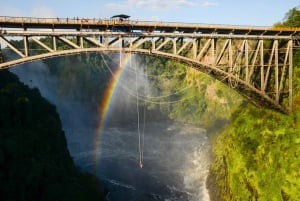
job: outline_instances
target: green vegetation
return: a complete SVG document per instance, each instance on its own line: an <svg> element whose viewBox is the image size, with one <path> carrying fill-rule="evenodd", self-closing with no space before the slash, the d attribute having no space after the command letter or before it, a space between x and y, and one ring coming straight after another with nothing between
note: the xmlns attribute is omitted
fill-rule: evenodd
<svg viewBox="0 0 300 201"><path fill-rule="evenodd" d="M298 7L293 8L287 12L284 18L284 21L280 23L276 23L275 26L282 27L300 27L300 6Z"/></svg>
<svg viewBox="0 0 300 201"><path fill-rule="evenodd" d="M36 89L30 89L19 82L15 76L6 70L0 71L0 138L0 200L11 201L33 201L37 200L42 201L71 201L81 201L104 200L104 194L99 182L95 177L89 174L80 173L75 167L68 151L65 138L61 126L59 117L54 106L41 97L40 92Z"/></svg>
<svg viewBox="0 0 300 201"><path fill-rule="evenodd" d="M299 50L295 50L294 69L295 76L294 99L294 113L289 116L265 109L260 109L250 104L246 104L234 113L231 124L216 138L214 146L215 160L211 168L211 174L208 183L211 193L212 200L237 201L253 200L266 201L293 201L300 200L300 176L299 172L300 166L300 103L300 79L299 81L300 73ZM285 22L276 24L276 26L299 26L300 9L294 8L287 14Z"/></svg>
<svg viewBox="0 0 300 201"><path fill-rule="evenodd" d="M202 126L206 128L213 128L227 121L230 117L231 111L237 108L242 101L241 96L237 93L228 89L228 87L222 83L194 69L175 61L146 56L148 57L141 57L142 63L147 63L147 74L151 75L149 78L153 88L157 90L153 96L164 97L160 99L155 99L160 104L152 104L148 105L148 109L151 110L161 111L163 114L167 114L170 119Z"/></svg>
<svg viewBox="0 0 300 201"><path fill-rule="evenodd" d="M267 201L272 200L300 200L300 179L299 174L300 162L299 158L300 154L300 125L300 112L299 110L292 115L288 116L272 111L263 109L259 109L251 105L246 105L234 114L233 121L227 129L217 138L214 150L216 157L212 168L216 181L217 189L214 193L220 197L213 200L263 200Z"/></svg>

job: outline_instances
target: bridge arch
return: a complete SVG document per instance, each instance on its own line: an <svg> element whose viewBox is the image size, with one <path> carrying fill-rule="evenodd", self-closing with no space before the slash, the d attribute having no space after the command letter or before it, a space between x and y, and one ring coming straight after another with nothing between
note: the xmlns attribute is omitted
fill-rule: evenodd
<svg viewBox="0 0 300 201"><path fill-rule="evenodd" d="M227 85L231 88L236 91L256 105L267 106L284 113L287 113L286 109L283 108L279 105L276 102L266 95L261 93L259 90L243 80L229 73L200 62L184 57L163 52L157 51L151 51L143 49L137 49L133 50L124 48L121 49L117 48L111 49L113 48L82 48L75 50L65 50L54 52L41 54L18 59L11 61L6 62L6 65L2 69L6 68L10 68L14 66L36 61L41 60L69 55L73 55L87 53L98 53L100 52L105 53L110 52L121 53L119 52L138 54L146 55L163 58L174 60L193 68L214 78L222 82ZM233 86L232 82L236 83Z"/></svg>
<svg viewBox="0 0 300 201"><path fill-rule="evenodd" d="M292 111L293 50L295 41L299 40L300 29L284 29L265 27L251 27L218 25L186 24L155 22L139 22L133 21L119 22L108 20L79 20L74 21L43 18L33 19L21 18L5 19L0 18L0 27L7 27L8 29L0 32L0 41L17 54L20 58L0 63L0 69L8 68L12 66L32 61L65 55L98 52L120 52L144 54L176 60L216 78L257 104L269 107L284 113L288 113ZM35 43L46 51L30 55L30 43ZM16 47L8 38L11 37L22 37L23 47ZM45 44L40 38L50 38L50 44ZM58 48L58 41L68 47L64 49Z"/></svg>

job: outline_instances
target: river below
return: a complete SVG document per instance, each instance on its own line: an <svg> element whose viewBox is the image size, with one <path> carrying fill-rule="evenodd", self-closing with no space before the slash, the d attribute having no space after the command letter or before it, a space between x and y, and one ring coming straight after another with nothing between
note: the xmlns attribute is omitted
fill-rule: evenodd
<svg viewBox="0 0 300 201"><path fill-rule="evenodd" d="M208 173L211 160L210 156L211 148L207 134L204 129L189 125L177 124L166 125L161 123L151 123L146 126L144 134L144 147L143 151L144 161L144 166L140 169L139 162L139 143L137 130L134 126L123 128L108 128L103 131L101 139L101 145L100 153L96 159L91 142L93 138L87 138L87 133L94 131L82 130L67 130L66 133L71 133L72 137L68 139L69 149L77 165L84 171L95 173L102 181L108 190L107 201L146 201L150 200L167 201L209 201L209 196L206 187L206 180ZM98 164L95 171L96 162Z"/></svg>

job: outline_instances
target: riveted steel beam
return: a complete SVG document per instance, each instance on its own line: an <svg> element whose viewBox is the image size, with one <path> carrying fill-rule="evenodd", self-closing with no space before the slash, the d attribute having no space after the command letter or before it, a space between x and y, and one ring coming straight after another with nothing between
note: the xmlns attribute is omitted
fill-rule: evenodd
<svg viewBox="0 0 300 201"><path fill-rule="evenodd" d="M214 77L225 83L258 104L268 106L285 113L291 112L293 103L293 43L300 40L300 28L294 28L286 29L282 28L235 26L195 24L181 24L175 23L131 21L122 22L107 20L71 19L41 18L26 18L0 17L0 43L20 56L10 61L1 60L0 69L8 68L12 66L31 61L69 54L78 54L82 52L108 52L106 51L136 53L168 58L182 62ZM35 52L34 56L29 54L34 50L29 49L31 41L48 51ZM23 47L16 46L12 39L22 40ZM65 49L58 45L58 39L69 47ZM49 38L48 45L42 39Z"/></svg>

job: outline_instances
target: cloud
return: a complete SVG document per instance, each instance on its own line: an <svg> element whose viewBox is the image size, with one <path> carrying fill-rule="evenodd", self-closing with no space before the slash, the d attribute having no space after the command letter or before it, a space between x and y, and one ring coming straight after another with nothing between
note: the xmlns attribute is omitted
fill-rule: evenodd
<svg viewBox="0 0 300 201"><path fill-rule="evenodd" d="M53 17L56 17L56 15L54 11L50 8L46 6L37 6L39 7L34 7L31 12L31 16L34 17L49 17L47 18L51 17L49 18Z"/></svg>
<svg viewBox="0 0 300 201"><path fill-rule="evenodd" d="M213 2L207 1L187 0L128 0L118 3L110 3L106 4L106 8L116 11L131 11L137 9L142 9L154 11L160 11L164 10L164 11L177 9L181 8L198 7L203 7L216 6L217 4Z"/></svg>
<svg viewBox="0 0 300 201"><path fill-rule="evenodd" d="M200 5L203 7L217 6L219 4L212 2L206 1L202 1L201 3L200 1Z"/></svg>

